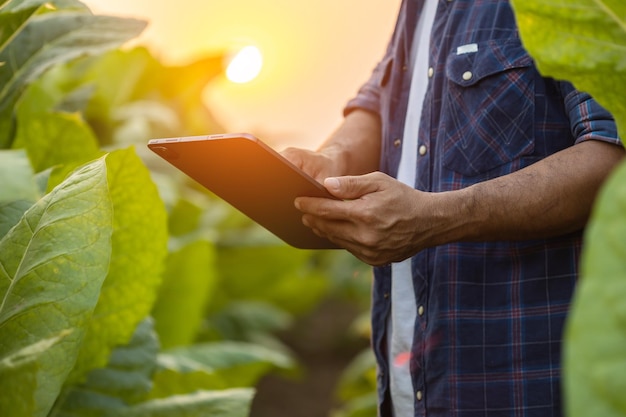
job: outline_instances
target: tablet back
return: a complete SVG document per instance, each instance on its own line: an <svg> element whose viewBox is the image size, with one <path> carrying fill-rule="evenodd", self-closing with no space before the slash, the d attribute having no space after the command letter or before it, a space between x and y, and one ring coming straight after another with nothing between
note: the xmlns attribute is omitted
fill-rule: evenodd
<svg viewBox="0 0 626 417"><path fill-rule="evenodd" d="M296 167L271 148L250 134L227 134L206 136L158 139L150 140L148 146L153 151L202 185L287 243L295 247L305 249L314 249L337 248L333 243L316 235L301 222L302 213L294 207L294 199L299 196L305 196L333 198L323 186Z"/></svg>

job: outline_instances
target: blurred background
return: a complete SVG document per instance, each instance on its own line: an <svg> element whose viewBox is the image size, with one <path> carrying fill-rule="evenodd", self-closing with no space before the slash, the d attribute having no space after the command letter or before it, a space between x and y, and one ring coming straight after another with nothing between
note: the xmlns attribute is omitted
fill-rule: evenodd
<svg viewBox="0 0 626 417"><path fill-rule="evenodd" d="M262 66L256 78L244 83L234 83L221 74L213 78L203 93L203 100L217 124L227 131L251 132L279 150L289 145L315 149L340 122L342 109L346 101L354 95L383 54L394 23L400 1L320 0L309 2L286 0L231 0L227 1L181 0L174 2L147 0L86 0L86 4L96 13L138 18L148 20L148 28L130 44L144 46L164 65L184 66L210 56L223 53L229 59L246 46L255 46L262 57ZM259 380L251 412L252 417L319 417L332 415L356 417L373 413L375 378L368 343L369 268L351 259L349 255L320 266L325 279L309 276L299 285L310 294L295 302L298 308L277 301L277 307L288 310L289 324L269 328L294 356L298 366L297 376L269 373ZM256 278L245 293L255 292L255 284L274 273L284 276L294 273L294 266L277 259L288 255L260 249L276 266ZM261 260L253 249L254 255L237 251L239 263L252 256L252 262ZM311 261L300 261L295 268L302 275L301 265ZM221 320L239 321L221 313ZM245 310L248 306L240 304L225 309L241 308Z"/></svg>
<svg viewBox="0 0 626 417"><path fill-rule="evenodd" d="M219 50L233 52L246 45L258 46L264 60L263 69L256 79L246 84L236 84L220 78L206 92L206 99L217 118L228 130L251 132L278 147L294 145L315 148L340 121L343 105L367 78L377 61L382 56L392 29L400 1L317 0L313 2L282 0L231 0L227 1L179 0L172 2L148 0L86 0L95 13L137 17L148 20L149 26L135 42L145 45L165 63L181 65Z"/></svg>
<svg viewBox="0 0 626 417"><path fill-rule="evenodd" d="M369 309L371 269L343 250L313 251L293 249L146 149L148 138L244 131L255 134L277 149L289 146L316 148L340 122L343 106L367 78L386 48L400 0L387 1L187 0L172 2L140 0L53 0L28 8L30 2L10 1L0 8L0 21L8 22L0 57L0 84L13 86L0 92L0 148L15 165L0 165L0 190L3 182L18 190L11 197L4 188L2 197L20 209L11 210L10 222L0 220L0 240L44 194L66 183L67 174L107 153L107 165L117 180L106 183L109 197L116 202L111 225L111 256L100 256L109 272L99 293L97 309L82 325L91 337L77 345L80 351L76 374L86 377L65 381L64 393L53 414L91 415L104 404L115 404L125 411L160 399L196 408L199 391L218 398L211 416L252 417L370 417L375 415L375 366L369 346ZM139 357L127 348L136 344L146 353L145 363L136 363L142 378L117 368L119 357L131 362ZM65 282L82 282L82 274L64 277ZM11 166L24 167L18 174Z"/></svg>
<svg viewBox="0 0 626 417"><path fill-rule="evenodd" d="M217 125L227 131L251 132L277 149L289 146L316 148L340 122L343 105L367 78L384 52L400 1L322 0L311 2L280 0L232 0L226 1L180 0L173 2L146 0L89 0L85 2L96 14L110 14L147 20L147 29L130 44L146 47L163 65L184 67L212 56L225 55L224 67L245 46L255 46L262 57L262 66L256 78L244 83L231 82L222 72L212 79L202 93L203 101ZM243 250L236 244L236 250L218 250L218 268L223 274L246 275L248 289L226 289L222 295L223 303L213 302L209 310L209 328L217 328L220 336L201 330L197 339L253 340L264 345L275 336L278 351L288 350L297 364L298 372L268 372L256 385L257 392L251 410L251 417L315 417L341 415L358 417L372 412L373 399L371 395L374 379L368 345L369 268L349 258L329 259L295 255L296 262L285 262L284 257L295 258L284 249L250 248ZM258 331L257 325L250 323L250 315L267 316L269 310L271 318L260 343L256 337L231 331L233 326L240 328L240 333ZM277 297L274 290L260 291L264 280L279 276L284 295ZM320 262L319 268L310 271L310 262ZM288 318L279 326L275 314ZM232 268L233 259L245 268ZM301 294L300 300L285 300L280 297L297 297ZM258 294L257 300L249 300L252 293ZM251 269L261 271L252 276Z"/></svg>

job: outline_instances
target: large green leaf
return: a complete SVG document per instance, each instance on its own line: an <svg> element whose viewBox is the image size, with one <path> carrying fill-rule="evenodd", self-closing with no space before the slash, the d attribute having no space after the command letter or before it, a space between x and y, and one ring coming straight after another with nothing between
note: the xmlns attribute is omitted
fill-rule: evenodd
<svg viewBox="0 0 626 417"><path fill-rule="evenodd" d="M187 245L169 254L166 271L164 275L164 281L152 313L156 321L156 329L164 349L193 343L201 326L207 304L216 281L215 267L214 263L215 253L214 245L208 241L198 240Z"/></svg>
<svg viewBox="0 0 626 417"><path fill-rule="evenodd" d="M32 17L0 52L0 87L0 148L10 145L12 138L12 109L25 86L53 65L71 60L85 54L96 54L117 46L140 33L146 25L142 21L104 16L95 16L85 12L72 12L60 11Z"/></svg>
<svg viewBox="0 0 626 417"><path fill-rule="evenodd" d="M585 417L592 416L615 417L626 415L626 326L626 215L626 165L622 165L602 191L586 234L585 242L586 248L583 255L582 274L567 329L565 351L565 385L567 396L567 415L571 417Z"/></svg>
<svg viewBox="0 0 626 417"><path fill-rule="evenodd" d="M54 402L67 376L74 365L87 323L96 305L101 286L108 269L111 252L112 208L108 190L105 158L101 158L77 171L25 213L22 219L0 242L0 360L9 357L29 346L70 331L63 341L47 349L28 367L26 372L0 374L0 392L10 392L10 386L17 384L27 387L20 397L0 396L0 409L8 411L28 407L33 409L33 416L45 416Z"/></svg>
<svg viewBox="0 0 626 417"><path fill-rule="evenodd" d="M166 211L147 170L132 148L112 152L107 159L109 190L114 210L111 260L107 277L102 288L99 301L88 328L84 343L71 380L84 376L88 370L104 366L113 348L118 345L126 344L130 339L138 323L148 315L153 305L161 278L167 251Z"/></svg>
<svg viewBox="0 0 626 417"><path fill-rule="evenodd" d="M588 92L614 115L620 131L626 131L626 100L624 100L624 87L626 83L626 3L622 0L561 0L557 1L533 0L512 0L524 45L536 61L539 69L545 75L571 81L578 89Z"/></svg>

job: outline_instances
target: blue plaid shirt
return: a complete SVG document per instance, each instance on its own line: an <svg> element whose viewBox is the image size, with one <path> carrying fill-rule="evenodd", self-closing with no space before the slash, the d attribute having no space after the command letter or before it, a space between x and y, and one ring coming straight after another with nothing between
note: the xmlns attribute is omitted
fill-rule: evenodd
<svg viewBox="0 0 626 417"><path fill-rule="evenodd" d="M560 416L560 354L563 326L576 281L582 232L551 239L509 242L455 243L424 250L411 258L416 307L424 313L415 318L415 334L410 364L415 395L415 416L443 417L514 416ZM519 170L554 153L585 140L599 140L620 144L612 117L588 95L575 90L571 84L541 77L520 41L512 9L506 0L440 0L433 28L430 52L431 70L418 139L417 189L433 192L454 190ZM380 169L393 176L397 175L410 83L408 65L412 37L422 5L422 0L404 0L387 53L356 97L347 104L346 113L358 107L380 114L383 130ZM390 310L390 267L375 268L372 313L372 344L378 363L379 415L390 416L388 369L385 328Z"/></svg>

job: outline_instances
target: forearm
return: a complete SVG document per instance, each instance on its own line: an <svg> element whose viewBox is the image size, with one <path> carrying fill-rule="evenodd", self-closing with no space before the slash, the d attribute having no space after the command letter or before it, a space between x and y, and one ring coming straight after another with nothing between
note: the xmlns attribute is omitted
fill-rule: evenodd
<svg viewBox="0 0 626 417"><path fill-rule="evenodd" d="M338 175L358 175L367 173L377 170L379 166L381 139L381 127L379 117L373 113L363 110L355 110L346 116L342 124L318 150L320 152L332 159L337 165Z"/></svg>
<svg viewBox="0 0 626 417"><path fill-rule="evenodd" d="M608 174L624 156L624 149L618 146L596 141L588 141L564 150L515 173L471 186L463 190L440 194L435 212L449 221L442 221L442 225L447 224L446 230L433 238L441 243L456 241L511 240L542 238L560 235L582 229L587 221L598 190Z"/></svg>

